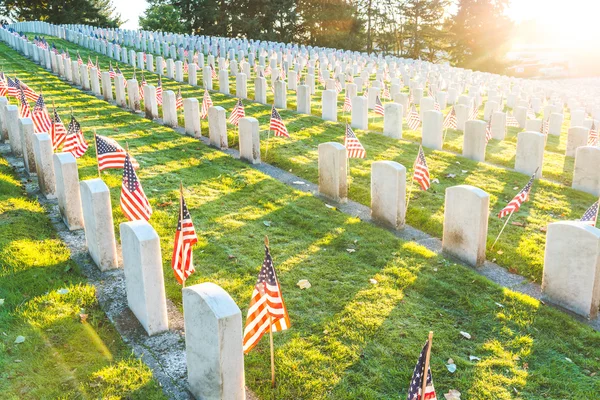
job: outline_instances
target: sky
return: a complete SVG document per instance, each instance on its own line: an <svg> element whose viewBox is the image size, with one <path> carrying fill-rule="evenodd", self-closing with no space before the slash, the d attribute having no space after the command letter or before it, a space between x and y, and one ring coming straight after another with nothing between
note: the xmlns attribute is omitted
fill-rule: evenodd
<svg viewBox="0 0 600 400"><path fill-rule="evenodd" d="M516 31L515 46L537 43L561 49L571 49L575 47L580 49L595 48L600 48L600 29L597 24L600 13L600 0L530 0L512 0L507 13L509 17L521 25ZM143 14L147 6L146 0L112 0L117 12L121 13L123 19L129 20L121 27L127 29L139 29L138 20L139 16Z"/></svg>

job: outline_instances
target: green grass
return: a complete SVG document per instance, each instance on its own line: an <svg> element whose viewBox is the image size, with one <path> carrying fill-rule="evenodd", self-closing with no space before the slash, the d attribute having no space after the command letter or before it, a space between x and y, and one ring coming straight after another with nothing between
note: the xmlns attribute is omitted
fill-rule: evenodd
<svg viewBox="0 0 600 400"><path fill-rule="evenodd" d="M263 257L262 238L267 233L292 323L292 329L275 335L278 386L273 392L270 388L268 340L264 340L245 359L246 383L260 398L305 399L375 399L404 397L420 349L430 328L435 332L432 360L433 377L440 393L456 388L468 399L502 399L591 398L600 391L600 334L560 312L530 298L496 286L470 270L450 262L413 243L401 241L391 233L328 208L318 199L293 189L224 154L187 137L79 92L0 44L0 66L36 87L42 84L47 98L54 100L63 116L71 105L89 141L93 130L127 143L142 167L138 174L155 211L150 221L160 235L167 296L181 307L181 291L169 267L178 210L178 186L182 179L188 204L200 240L193 251L197 272L188 280L189 285L211 280L229 292L245 314L251 293ZM102 176L111 189L115 230L124 219L118 207L120 171L109 171ZM81 180L97 176L94 150L92 146L78 162ZM299 279L308 279L313 287L304 291L295 286ZM444 365L452 357L459 369L452 375ZM469 331L473 339L463 339L458 332ZM482 358L480 362L469 362L469 354ZM441 197L443 193L436 188L431 194ZM273 141L271 145L282 147L285 142Z"/></svg>
<svg viewBox="0 0 600 400"><path fill-rule="evenodd" d="M56 234L42 206L25 195L20 183L4 158L0 158L0 297L3 301L0 310L0 389L3 399L97 398L164 399L162 391L153 379L149 368L133 357L97 303L94 287L86 283L76 264L71 260L69 251ZM15 343L17 336L25 336L25 341L19 344ZM81 323L81 313L88 315L87 322ZM59 294L59 289L69 289L67 294Z"/></svg>
<svg viewBox="0 0 600 400"><path fill-rule="evenodd" d="M468 184L481 188L490 194L491 206L488 235L489 250L504 222L495 216L527 182L528 176L503 169L513 166L516 143L516 128L509 128L507 140L501 142L492 140L488 149L488 158L494 158L500 166L476 162L446 151L425 150L432 178L439 180L428 192L413 191L407 215L407 223L436 237L442 237L445 188L461 184ZM541 282L546 227L549 222L578 219L595 200L594 196L545 180L535 182L530 202L524 204L519 212L515 213L493 251L488 250L486 259L493 260L511 271L516 272L535 282ZM268 146L266 161L312 182L318 182L318 144L330 141L343 142L344 126L339 123L325 122L318 117L298 114L282 109L281 113L291 134L291 139L268 137L266 131L261 132L261 151L264 157ZM375 160L394 160L410 168L417 155L420 132L405 130L405 137L415 142L400 141L386 137L374 131L359 133L359 138L367 150L367 158L363 160L350 159L349 198L370 206L370 165ZM573 158L560 158L564 150L565 134L559 138L549 136L543 174L551 176L551 170L556 172L556 179L569 183L573 164ZM270 107L246 101L246 115L258 118L262 129L268 129ZM79 50L84 61L90 53L94 61L97 55L102 69L107 70L110 59L68 42L49 38L60 47ZM204 90L163 78L164 90L182 89L183 96L201 98ZM453 151L462 151L462 134L450 130L445 147ZM229 111L233 109L236 99L214 92L212 96L213 102ZM229 147L238 147L237 128L229 126ZM120 63L121 69L128 78L133 72L133 67ZM382 117L373 119L372 129L382 130ZM157 84L157 75L148 73L145 77L150 84ZM288 109L295 109L295 95L288 95ZM321 115L318 101L313 101L313 114ZM253 97L253 80L249 79L248 96ZM206 137L208 130L207 121L202 121L202 130ZM33 87L40 86L43 81L38 79ZM320 99L320 88L313 98ZM183 125L183 113L180 112L180 125ZM270 90L268 100L273 101Z"/></svg>

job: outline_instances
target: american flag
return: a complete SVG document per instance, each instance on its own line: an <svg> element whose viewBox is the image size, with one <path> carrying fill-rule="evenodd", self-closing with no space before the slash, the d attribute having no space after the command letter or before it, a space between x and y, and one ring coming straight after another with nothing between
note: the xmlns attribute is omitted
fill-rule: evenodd
<svg viewBox="0 0 600 400"><path fill-rule="evenodd" d="M52 127L52 121L48 114L43 98L43 94L40 94L34 106L32 117L36 134L37 133L46 133L51 131Z"/></svg>
<svg viewBox="0 0 600 400"><path fill-rule="evenodd" d="M147 86L147 83L143 74L142 75L142 80L140 85L139 86L139 95L142 100L144 98L143 89L144 86Z"/></svg>
<svg viewBox="0 0 600 400"><path fill-rule="evenodd" d="M384 108L379 97L379 95L377 95L375 99L375 106L374 110L376 114L383 116L384 116Z"/></svg>
<svg viewBox="0 0 600 400"><path fill-rule="evenodd" d="M6 96L8 92L6 79L4 73L0 71L0 96Z"/></svg>
<svg viewBox="0 0 600 400"><path fill-rule="evenodd" d="M344 145L347 150L347 158L366 158L366 152L364 148L351 128L349 124L346 124L346 128L344 141Z"/></svg>
<svg viewBox="0 0 600 400"><path fill-rule="evenodd" d="M195 270L193 264L193 255L192 248L198 241L194 226L190 214L183 196L181 193L180 198L180 210L175 238L171 265L177 280L181 285Z"/></svg>
<svg viewBox="0 0 600 400"><path fill-rule="evenodd" d="M417 130L421 122L420 120L420 116L416 109L417 108L413 105L407 117L407 123L408 127L412 130Z"/></svg>
<svg viewBox="0 0 600 400"><path fill-rule="evenodd" d="M422 146L420 146L418 155L414 164L413 180L417 182L420 186L422 190L426 191L430 186L430 176L428 167L426 161Z"/></svg>
<svg viewBox="0 0 600 400"><path fill-rule="evenodd" d="M342 91L342 86L340 81L338 80L340 79L335 79L335 89L338 94Z"/></svg>
<svg viewBox="0 0 600 400"><path fill-rule="evenodd" d="M100 171L107 169L119 169L123 168L127 153L116 141L110 138L99 135L95 135L97 154L98 167ZM140 168L136 160L131 157L130 158L134 169Z"/></svg>
<svg viewBox="0 0 600 400"><path fill-rule="evenodd" d="M490 121L486 125L486 129L485 136L486 144L488 143L491 138L492 140L491 122L491 118Z"/></svg>
<svg viewBox="0 0 600 400"><path fill-rule="evenodd" d="M440 105L437 101L434 101L434 109L435 111L439 111L441 110Z"/></svg>
<svg viewBox="0 0 600 400"><path fill-rule="evenodd" d="M382 97L389 100L390 99L391 99L389 90L386 84L384 82L383 85Z"/></svg>
<svg viewBox="0 0 600 400"><path fill-rule="evenodd" d="M209 64L209 67L211 71L211 77L212 79L216 79L217 78L217 74L213 65L211 64Z"/></svg>
<svg viewBox="0 0 600 400"><path fill-rule="evenodd" d="M112 63L109 64L109 69L108 74L109 72L109 77L112 79L114 79L116 75L115 70L113 68Z"/></svg>
<svg viewBox="0 0 600 400"><path fill-rule="evenodd" d="M269 129L275 132L274 135L277 136L289 137L289 134L285 125L280 115L277 111L273 104L271 113L270 124Z"/></svg>
<svg viewBox="0 0 600 400"><path fill-rule="evenodd" d="M595 122L593 120L592 123L588 136L588 146L596 146L598 145L599 135L597 130L595 126Z"/></svg>
<svg viewBox="0 0 600 400"><path fill-rule="evenodd" d="M526 117L527 115L527 119L535 119L536 117L536 115L531 105L528 106Z"/></svg>
<svg viewBox="0 0 600 400"><path fill-rule="evenodd" d="M23 82L21 81L17 78L15 78L15 82L18 86L24 93L26 98L30 101L37 101L38 97L38 94L27 85Z"/></svg>
<svg viewBox="0 0 600 400"><path fill-rule="evenodd" d="M158 105L162 105L162 98L163 92L161 76L159 74L158 79L158 83L156 89L156 97L157 103Z"/></svg>
<svg viewBox="0 0 600 400"><path fill-rule="evenodd" d="M88 61L87 65L88 69L94 68L95 66L91 59L89 55L88 56Z"/></svg>
<svg viewBox="0 0 600 400"><path fill-rule="evenodd" d="M99 64L97 59L96 63L97 75L100 80L102 76L101 68L100 70Z"/></svg>
<svg viewBox="0 0 600 400"><path fill-rule="evenodd" d="M243 350L245 354L249 353L258 343L263 335L270 331L274 332L286 330L290 327L290 320L283 300L280 286L277 278L269 248L265 245L265 258L252 294L245 325L243 340Z"/></svg>
<svg viewBox="0 0 600 400"><path fill-rule="evenodd" d="M597 219L599 207L599 201L597 201L585 212L580 220L581 221L594 227L595 227Z"/></svg>
<svg viewBox="0 0 600 400"><path fill-rule="evenodd" d="M506 117L506 125L509 127L519 127L519 125L518 120L514 117L512 113L508 113Z"/></svg>
<svg viewBox="0 0 600 400"><path fill-rule="evenodd" d="M471 113L469 117L469 120L474 120L478 118L479 110L480 109L476 106L478 105L474 105L473 110L472 108Z"/></svg>
<svg viewBox="0 0 600 400"><path fill-rule="evenodd" d="M429 346L429 341L427 341L424 346L421 352L417 363L415 367L409 388L407 400L436 400L436 395L433 383L430 366L428 366L426 378L424 369L425 369L426 358ZM423 382L424 378L426 379L426 386L424 396L422 393Z"/></svg>
<svg viewBox="0 0 600 400"><path fill-rule="evenodd" d="M179 88L177 93L176 96L176 109L180 109L183 108L183 99L181 91L181 88Z"/></svg>
<svg viewBox="0 0 600 400"><path fill-rule="evenodd" d="M239 119L245 117L245 112L243 104L241 99L238 99L238 100L229 118L229 123L236 126L239 124Z"/></svg>
<svg viewBox="0 0 600 400"><path fill-rule="evenodd" d="M352 104L348 94L346 92L343 107L343 112L350 112L352 109Z"/></svg>
<svg viewBox="0 0 600 400"><path fill-rule="evenodd" d="M72 153L75 158L79 158L87 151L88 145L83 136L80 125L72 115L67 131L67 135L63 149L63 152L68 152Z"/></svg>
<svg viewBox="0 0 600 400"><path fill-rule="evenodd" d="M9 77L7 77L7 91L9 96L14 96L12 97L18 98L20 91L19 85L13 80Z"/></svg>
<svg viewBox="0 0 600 400"><path fill-rule="evenodd" d="M20 105L19 112L18 114L19 118L31 118L32 116L30 107L24 94L22 90L21 90L19 95L19 99Z"/></svg>
<svg viewBox="0 0 600 400"><path fill-rule="evenodd" d="M444 120L443 124L443 128L446 129L448 128L457 129L457 123L456 114L454 106L453 106L451 110L448 114Z"/></svg>
<svg viewBox="0 0 600 400"><path fill-rule="evenodd" d="M282 65L282 68L280 70L279 78L284 81L288 78L287 77L285 70Z"/></svg>
<svg viewBox="0 0 600 400"><path fill-rule="evenodd" d="M128 154L126 154L123 169L123 177L121 194L120 199L120 206L125 216L129 221L138 220L149 220L152 213L152 209L140 183L137 177L132 163Z"/></svg>
<svg viewBox="0 0 600 400"><path fill-rule="evenodd" d="M188 74L189 68L187 60L184 60L183 68L183 72Z"/></svg>
<svg viewBox="0 0 600 400"><path fill-rule="evenodd" d="M270 62L269 62L264 70L264 74L267 75L271 74L272 70L270 64Z"/></svg>
<svg viewBox="0 0 600 400"><path fill-rule="evenodd" d="M56 151L60 146L66 139L67 135L67 131L58 114L55 108L53 110L53 116L51 132L51 136L53 151Z"/></svg>
<svg viewBox="0 0 600 400"><path fill-rule="evenodd" d="M499 212L498 217L502 218L507 215L517 212L522 204L529 199L529 194L531 190L535 177L537 170L535 171L528 182L506 206Z"/></svg>
<svg viewBox="0 0 600 400"><path fill-rule="evenodd" d="M205 88L201 109L200 118L203 119L207 118L209 108L213 105L210 95L209 91Z"/></svg>
<svg viewBox="0 0 600 400"><path fill-rule="evenodd" d="M77 53L77 59L78 65L82 65L83 63L83 61L78 51Z"/></svg>
<svg viewBox="0 0 600 400"><path fill-rule="evenodd" d="M540 133L546 135L548 134L549 127L549 123L542 118L541 124Z"/></svg>

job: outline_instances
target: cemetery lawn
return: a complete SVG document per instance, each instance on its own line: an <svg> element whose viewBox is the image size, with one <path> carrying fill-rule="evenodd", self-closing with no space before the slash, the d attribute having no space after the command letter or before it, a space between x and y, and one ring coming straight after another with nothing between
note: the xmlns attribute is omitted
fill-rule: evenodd
<svg viewBox="0 0 600 400"><path fill-rule="evenodd" d="M20 182L4 158L0 158L0 391L2 399L98 398L161 399L165 398L147 366L133 357L97 303L94 287L86 283L76 264L69 257L69 251L57 235L43 207L35 200L26 196ZM84 323L80 314L88 314Z"/></svg>
<svg viewBox="0 0 600 400"><path fill-rule="evenodd" d="M541 283L545 242L545 231L548 223L565 220L578 220L596 198L592 195L569 188L574 159L562 157L566 140L566 132L560 137L549 136L543 175L558 180L561 184L542 179L535 182L530 198L512 218L494 249L490 249L504 222L495 216L529 180L528 176L505 169L513 167L516 143L516 128L509 128L506 140L501 142L494 140L490 142L488 154L498 166L473 161L447 151L424 150L433 181L430 191L422 192L415 187L412 193L407 214L407 223L438 238L442 237L445 188L465 183L478 187L490 194L490 212L487 259L493 260L507 269L522 275L535 282ZM343 123L324 122L320 117L298 114L289 110L279 110L291 135L290 139L270 137L267 132L270 116L270 107L245 100L246 115L256 117L261 125L261 151L263 160L314 183L318 182L318 144L330 141L343 143L345 128ZM405 137L414 142L391 139L374 131L364 132L358 131L358 136L367 151L367 159L350 159L349 198L365 205L370 206L370 167L374 160L394 160L407 167L407 176L412 177L412 166L417 155L421 132L409 131L405 124ZM107 71L110 59L67 41L49 38L59 48L69 48L72 57L76 57L74 50L78 50L85 62L90 54L94 62L97 56L102 70ZM162 78L164 90L182 90L183 97L196 97L201 101L204 89ZM462 149L462 133L450 130L444 147L459 153ZM211 92L213 103L225 108L228 114L234 107L236 99L216 92ZM229 147L238 147L237 128L228 124ZM313 100L313 114L320 115L320 88ZM132 77L133 68L129 65L118 63L126 78ZM288 91L288 108L295 108L295 93ZM157 84L157 75L146 72L145 77L149 84ZM383 118L377 117L371 127L381 131ZM248 97L253 98L253 80L248 80ZM202 123L203 136L208 136L208 125L206 119ZM183 126L183 112L179 112L180 125ZM268 100L272 102L272 92L268 90ZM41 86L36 83L33 87L38 91ZM234 77L229 87L234 88ZM567 117L564 127L569 126ZM136 77L141 80L140 71Z"/></svg>
<svg viewBox="0 0 600 400"><path fill-rule="evenodd" d="M195 272L188 281L188 286L210 280L227 290L245 314L255 280L264 256L263 235L269 235L273 257L291 320L291 330L274 334L278 385L273 391L270 387L269 351L267 337L245 358L246 383L261 399L372 399L405 397L414 365L429 330L435 331L432 358L432 369L438 395L457 388L468 399L500 399L593 398L600 390L600 334L569 316L528 297L501 288L467 268L455 264L413 243L401 241L389 232L329 208L317 198L284 185L241 162L190 138L78 91L0 43L0 67L38 90L41 86L49 102L53 99L64 121L71 106L91 147L78 161L80 180L97 177L92 130L128 145L141 166L138 175L154 210L150 223L160 235L167 296L181 308L181 288L172 276L170 261L178 212L178 188L182 180L187 203L200 240L194 249ZM118 205L122 171L110 170L101 174L111 191L116 234L120 223L125 221ZM496 181L507 173L495 168L485 180L480 171L472 175L483 181L490 179L499 191L512 192L503 186L525 183L525 177L508 175L516 181L501 185ZM449 155L440 153L432 157L451 172L461 168L475 168L474 163L455 166ZM433 199L443 198L443 190L438 189L419 195L414 213ZM294 127L317 121L289 113ZM336 124L321 124L329 130L323 134L339 137ZM295 284L301 279L308 279L313 287L301 291ZM311 152L316 150L317 140L302 131L310 145ZM302 143L270 142L271 149ZM453 374L445 366L451 358L458 368ZM268 112L252 103L249 114ZM378 147L374 134L364 136ZM354 176L361 171L352 159ZM471 339L464 338L460 332L469 332ZM353 195L365 195L354 187ZM468 178L458 175L454 183Z"/></svg>

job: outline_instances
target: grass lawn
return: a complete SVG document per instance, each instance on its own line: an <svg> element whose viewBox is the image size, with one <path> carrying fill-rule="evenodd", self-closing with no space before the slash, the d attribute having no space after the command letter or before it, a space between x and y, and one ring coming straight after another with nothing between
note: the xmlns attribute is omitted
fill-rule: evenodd
<svg viewBox="0 0 600 400"><path fill-rule="evenodd" d="M481 188L490 194L492 207L488 235L488 250L492 245L504 222L495 216L527 182L528 176L507 170L501 166L478 163L446 151L425 150L428 164L433 178L438 180L428 192L413 191L407 216L407 223L437 237L442 237L445 188L460 184L468 184ZM488 251L487 258L536 282L541 282L546 227L549 222L578 219L595 200L594 196L545 180L535 182L531 198L511 220L493 251ZM256 117L265 131L261 133L261 150L264 158L268 146L266 161L312 182L318 182L318 144L329 141L343 142L344 124L325 122L318 117L298 114L288 110L280 111L291 134L291 139L266 137L270 114L270 107L246 101L246 115ZM410 176L418 148L417 143L392 139L372 131L358 134L367 151L367 159L350 161L349 198L370 206L370 164L377 160L394 160L408 167ZM545 174L552 177L550 171L571 176L573 158L556 159L564 149L565 135L559 138L550 136L548 150L545 160ZM498 163L513 168L517 128L510 128L507 140L501 142L493 140L489 144L491 156L507 161ZM98 57L102 71L108 69L109 58L65 41L50 38L59 48L68 47L75 58L74 49L78 49L83 59ZM195 97L201 99L204 90L163 78L165 91L181 89L184 97ZM228 112L233 109L236 99L213 91L212 98L215 105L223 106ZM462 134L450 130L445 146L454 151L462 151ZM237 128L229 126L229 147L238 147ZM127 78L131 77L134 68L124 64L118 64ZM420 132L408 131L406 137L416 142L420 140ZM157 84L156 74L145 74L149 84ZM378 117L372 127L381 130L382 118ZM288 107L294 108L295 96L289 95ZM253 83L249 80L249 97L253 97ZM202 121L204 135L208 134L207 121ZM43 80L38 79L33 87L41 87ZM314 109L317 103L313 101L313 113L321 114ZM179 124L183 125L183 115L181 111ZM314 99L320 99L319 91Z"/></svg>
<svg viewBox="0 0 600 400"><path fill-rule="evenodd" d="M46 96L54 100L64 118L71 105L89 141L93 130L129 144L132 153L142 165L138 175L155 211L150 221L161 237L167 295L181 307L181 292L169 267L178 210L178 187L181 179L200 241L194 248L196 271L187 284L213 281L229 292L245 314L263 255L262 238L267 233L293 328L275 335L278 386L273 392L270 388L268 340L264 340L245 359L247 385L262 398L301 399L376 399L405 397L415 361L430 328L435 334L431 368L439 393L457 388L468 399L502 399L591 398L600 391L600 333L533 299L496 286L467 268L453 264L416 244L402 241L389 232L327 208L322 201L287 186L214 149L78 91L1 44L0 67L35 87L43 84ZM118 206L121 177L119 170L102 173L111 190L115 228L125 220ZM97 175L93 146L78 160L80 179L91 179ZM313 287L302 291L295 285L301 279L308 279ZM445 365L452 357L458 370L450 374ZM470 332L472 339L464 339L459 331ZM284 142L273 141L272 145L283 146ZM442 196L438 188L432 195ZM482 359L471 361L469 355Z"/></svg>
<svg viewBox="0 0 600 400"><path fill-rule="evenodd" d="M107 399L165 399L160 388L153 379L149 368L132 356L97 303L94 287L88 284L70 257L69 251L57 235L43 208L37 201L26 196L20 182L4 158L0 158L0 389L3 399L35 399L68 398L92 399L101 397ZM88 314L86 323L81 322L80 314ZM14 343L19 336L24 336L24 343Z"/></svg>

